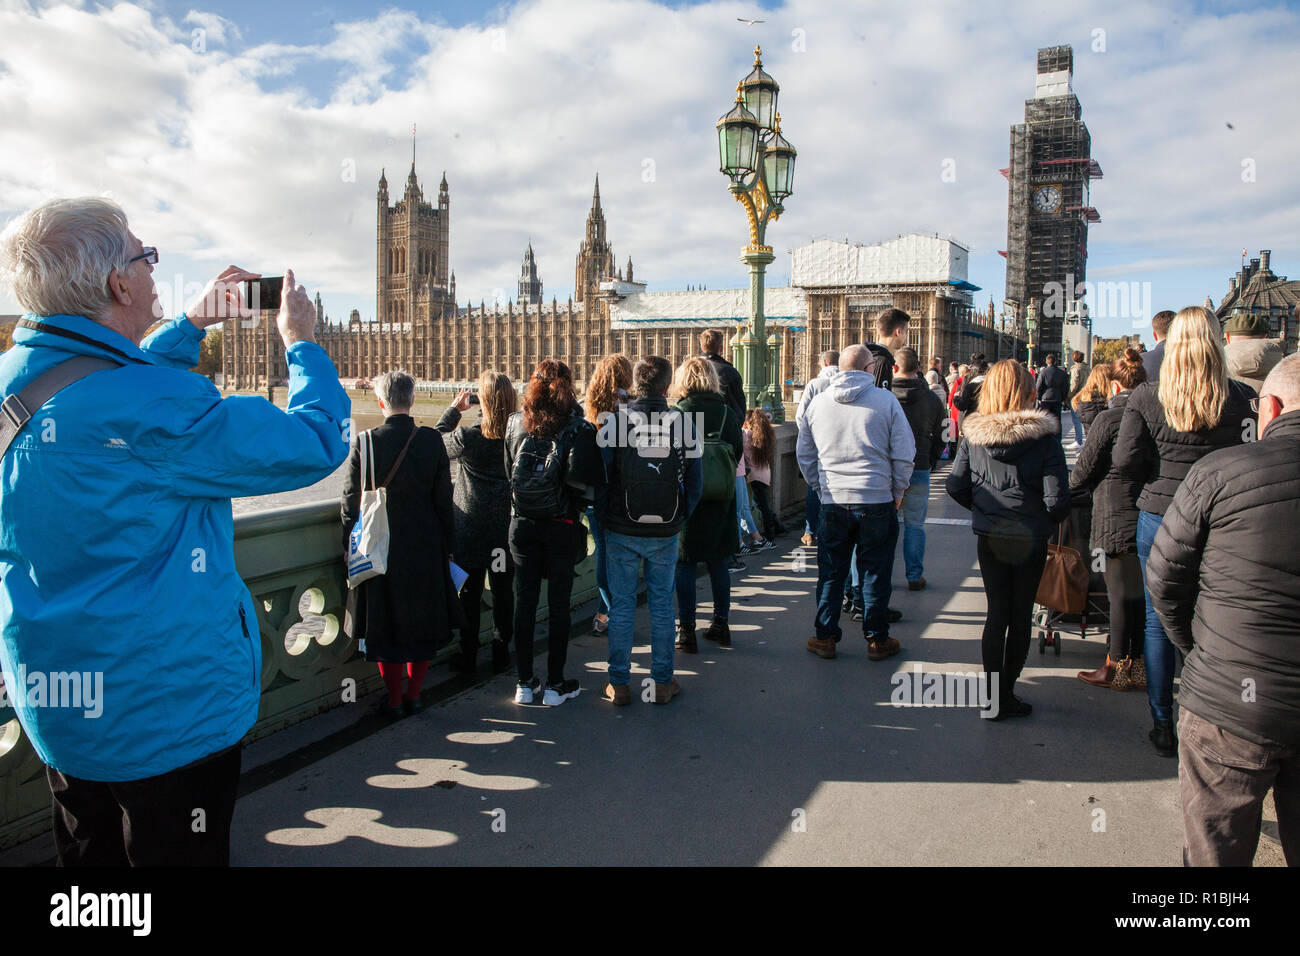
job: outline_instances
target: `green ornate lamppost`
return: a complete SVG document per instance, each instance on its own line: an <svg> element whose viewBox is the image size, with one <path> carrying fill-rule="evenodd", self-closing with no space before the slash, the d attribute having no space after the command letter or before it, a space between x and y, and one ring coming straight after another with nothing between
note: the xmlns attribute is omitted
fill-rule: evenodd
<svg viewBox="0 0 1300 956"><path fill-rule="evenodd" d="M775 258L772 248L765 244L766 226L783 212L783 201L791 194L796 151L781 133L777 104L779 84L762 69L761 49L756 46L753 71L738 84L734 107L717 122L722 173L729 177L732 196L746 208L751 238L740 257L750 270L750 319L731 341L743 380L747 405L768 410L776 422L784 421L783 390L780 386L780 335L776 329L769 338L765 329L764 296L765 269Z"/></svg>

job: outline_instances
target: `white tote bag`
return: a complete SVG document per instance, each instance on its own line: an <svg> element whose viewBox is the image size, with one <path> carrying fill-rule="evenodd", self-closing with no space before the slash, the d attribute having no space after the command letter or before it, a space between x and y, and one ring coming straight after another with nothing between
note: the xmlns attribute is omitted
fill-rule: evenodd
<svg viewBox="0 0 1300 956"><path fill-rule="evenodd" d="M359 447L362 488L359 517L350 534L347 560L349 589L354 588L366 580L386 573L390 537L386 503L386 488L377 486L374 470L374 457L371 433L367 431L360 436Z"/></svg>

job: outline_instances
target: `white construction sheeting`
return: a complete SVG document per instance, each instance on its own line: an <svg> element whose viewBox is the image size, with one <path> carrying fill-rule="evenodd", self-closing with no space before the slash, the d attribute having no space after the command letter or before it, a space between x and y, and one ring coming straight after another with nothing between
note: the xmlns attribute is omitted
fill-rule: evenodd
<svg viewBox="0 0 1300 956"><path fill-rule="evenodd" d="M948 238L912 234L872 245L861 245L831 240L818 240L793 250L791 285L806 288L854 287L906 283L947 283L954 280L966 281L969 256L968 248Z"/></svg>
<svg viewBox="0 0 1300 956"><path fill-rule="evenodd" d="M611 328L615 330L626 330L648 326L685 324L690 325L728 324L733 325L750 318L750 293L748 288L738 289L656 292L632 294L610 301ZM808 310L803 290L790 287L768 287L764 295L764 313L769 324L804 326Z"/></svg>

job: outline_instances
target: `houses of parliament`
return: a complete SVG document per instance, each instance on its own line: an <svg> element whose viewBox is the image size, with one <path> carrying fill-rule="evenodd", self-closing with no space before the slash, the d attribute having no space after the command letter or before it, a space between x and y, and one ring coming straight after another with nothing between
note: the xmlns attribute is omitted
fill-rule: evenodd
<svg viewBox="0 0 1300 956"><path fill-rule="evenodd" d="M498 368L516 381L523 381L542 358L555 355L569 363L577 380L584 380L604 356L612 352L608 302L620 290L645 287L634 282L631 258L622 270L617 269L601 205L598 176L575 266L575 297L565 303L545 302L531 243L524 254L517 299L504 306L456 307L456 275L449 269L450 197L445 173L439 185L436 203L426 200L413 161L401 197L390 204L389 184L383 172L378 182L376 246L377 321L363 322L355 309L346 322L332 322L325 316L318 294L316 339L333 360L341 378L367 379L391 369L404 369L421 381L468 382L486 368ZM273 317L250 328L224 324L222 363L226 388L259 388L285 381L288 373Z"/></svg>

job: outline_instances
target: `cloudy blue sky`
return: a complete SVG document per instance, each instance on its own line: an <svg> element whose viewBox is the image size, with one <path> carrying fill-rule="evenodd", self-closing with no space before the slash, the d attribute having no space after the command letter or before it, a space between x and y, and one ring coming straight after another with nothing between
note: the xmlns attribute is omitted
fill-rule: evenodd
<svg viewBox="0 0 1300 956"><path fill-rule="evenodd" d="M718 171L713 122L726 110L756 41L780 84L784 131L799 150L795 194L768 239L779 251L771 282L786 282L790 248L820 236L872 243L911 231L951 235L969 246L978 303L1003 298L1006 227L1008 131L1033 93L1036 48L1069 42L1075 48L1075 84L1104 174L1091 196L1103 219L1090 234L1089 279L1150 285L1153 310L1221 298L1244 249L1271 248L1275 271L1300 275L1300 9L1284 3L977 3L771 2L654 3L647 0L533 0L511 4L329 5L260 2L52 4L0 0L0 221L50 196L108 192L127 208L137 234L164 254L156 273L164 299L232 262L273 273L292 265L334 316L374 313L375 186L382 166L398 190L410 166L410 124L418 124L418 170L429 193L445 168L452 196L452 257L461 303L513 294L521 252L531 236L548 297L571 294L574 258L597 169L614 250L655 290L743 285L744 220ZM1098 319L1103 335L1141 330L1141 315ZM0 292L0 313L20 310Z"/></svg>

